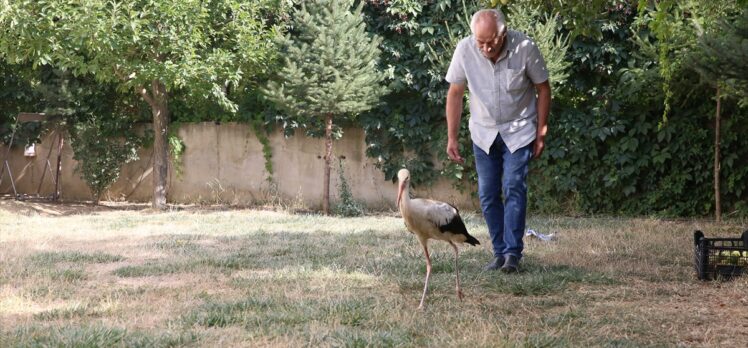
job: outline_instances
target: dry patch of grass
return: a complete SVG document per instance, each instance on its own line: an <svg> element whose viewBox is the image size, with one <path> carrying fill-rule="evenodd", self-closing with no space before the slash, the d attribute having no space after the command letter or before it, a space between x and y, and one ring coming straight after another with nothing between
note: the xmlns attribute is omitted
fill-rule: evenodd
<svg viewBox="0 0 748 348"><path fill-rule="evenodd" d="M110 209L78 214L47 214L35 209L4 209L0 211L0 346L459 346L482 347L511 346L739 346L748 340L748 276L724 282L701 282L695 279L692 263L692 231L699 228L711 235L736 235L746 227L739 222L717 226L705 222L626 219L531 218L528 226L542 233L556 233L559 239L551 243L528 239L521 272L513 276L481 271L491 254L487 232L479 216L466 216L467 227L483 244L478 247L461 247L460 268L465 298L462 302L455 297L453 252L446 243L432 242L433 274L425 311L416 311L426 267L420 247L396 216L372 216L348 219L267 211L174 211L163 213Z"/></svg>

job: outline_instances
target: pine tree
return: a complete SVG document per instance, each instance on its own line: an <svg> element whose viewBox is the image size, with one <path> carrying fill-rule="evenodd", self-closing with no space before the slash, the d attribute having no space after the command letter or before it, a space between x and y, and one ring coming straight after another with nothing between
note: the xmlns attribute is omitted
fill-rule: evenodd
<svg viewBox="0 0 748 348"><path fill-rule="evenodd" d="M731 18L722 18L715 29L701 36L697 50L693 56L693 64L696 70L708 81L715 83L723 83L729 93L733 96L743 105L748 105L748 8Z"/></svg>
<svg viewBox="0 0 748 348"><path fill-rule="evenodd" d="M333 120L343 118L350 119L376 105L386 90L380 84L384 77L377 69L381 38L367 34L361 13L362 4L350 12L353 0L319 0L305 3L295 12L292 32L281 39L280 44L285 63L277 79L269 84L265 91L268 97L282 109L301 119L310 118L324 119L325 129L325 160L323 198L323 212L329 214L329 191L333 138Z"/></svg>
<svg viewBox="0 0 748 348"><path fill-rule="evenodd" d="M714 176L715 218L717 222L721 222L721 185L720 181L721 161L721 120L722 98L727 97L736 98L741 105L748 105L748 9L743 8L742 12L731 18L722 19L717 24L715 29L700 36L698 45L691 55L691 64L701 75L705 80L716 87L715 133L714 148L714 163L713 168Z"/></svg>

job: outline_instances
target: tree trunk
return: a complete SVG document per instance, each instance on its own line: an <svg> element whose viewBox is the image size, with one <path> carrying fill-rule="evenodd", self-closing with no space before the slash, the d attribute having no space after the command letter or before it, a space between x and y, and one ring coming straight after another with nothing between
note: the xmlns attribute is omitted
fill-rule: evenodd
<svg viewBox="0 0 748 348"><path fill-rule="evenodd" d="M61 156L64 143L64 137L63 133L58 134L57 154L55 176L55 189L53 195L53 200L58 201L60 196L61 186L61 176L60 174L62 169L61 160Z"/></svg>
<svg viewBox="0 0 748 348"><path fill-rule="evenodd" d="M325 154L324 158L325 162L324 174L323 193L323 213L329 216L329 202L330 180L331 167L332 153L332 148L333 144L332 133L333 115L328 113L326 116L325 139Z"/></svg>
<svg viewBox="0 0 748 348"><path fill-rule="evenodd" d="M721 111L720 88L717 87L716 95L717 97L717 101L715 121L715 132L714 155L714 183L715 205L715 217L717 223L721 222L721 206L720 183L720 154L721 132L720 128L721 118Z"/></svg>
<svg viewBox="0 0 748 348"><path fill-rule="evenodd" d="M152 101L151 105L153 117L154 143L153 144L153 194L152 207L156 209L164 209L166 204L168 169L169 156L168 155L168 143L167 138L170 115L168 107L168 101L166 89L164 84L157 80L153 80L151 84Z"/></svg>

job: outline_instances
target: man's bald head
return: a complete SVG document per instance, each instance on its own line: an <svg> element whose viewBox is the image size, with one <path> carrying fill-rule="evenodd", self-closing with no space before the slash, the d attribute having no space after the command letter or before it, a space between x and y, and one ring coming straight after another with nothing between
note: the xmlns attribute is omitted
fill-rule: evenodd
<svg viewBox="0 0 748 348"><path fill-rule="evenodd" d="M471 25L471 30L473 34L480 30L494 30L498 33L503 33L506 29L506 22L503 13L497 9L484 9L478 11L472 16Z"/></svg>

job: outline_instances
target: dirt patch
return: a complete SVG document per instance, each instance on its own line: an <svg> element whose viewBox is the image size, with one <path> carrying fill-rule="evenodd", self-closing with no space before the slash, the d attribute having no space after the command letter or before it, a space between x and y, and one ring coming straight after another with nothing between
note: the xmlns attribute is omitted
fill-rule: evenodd
<svg viewBox="0 0 748 348"><path fill-rule="evenodd" d="M100 212L118 211L125 210L140 210L145 211L151 208L147 204L114 202L101 202L98 206L88 202L67 202L63 201L57 202L47 200L37 199L16 200L8 197L0 197L0 211L18 215L65 216L83 214L92 214Z"/></svg>
<svg viewBox="0 0 748 348"><path fill-rule="evenodd" d="M167 212L184 211L199 214L207 214L218 212L244 210L250 209L257 211L280 211L297 215L316 214L320 211L305 209L289 210L279 206L265 205L226 205L216 204L212 205L204 204L170 204L163 210L152 209L151 203L143 203L108 201L100 201L98 206L90 202L70 201L54 201L36 198L29 198L22 200L16 200L10 195L0 195L0 213L5 212L17 215L32 216L64 216L94 214L117 211L136 211L146 214L155 214ZM370 216L399 217L399 212L390 210L382 211L372 210L365 215Z"/></svg>
<svg viewBox="0 0 748 348"><path fill-rule="evenodd" d="M207 213L225 211L241 210L251 208L257 210L278 210L271 207L257 207L226 205L169 205L163 210L157 210L152 208L150 203L117 202L113 201L100 201L98 205L88 202L55 201L34 198L34 199L15 200L10 195L0 196L0 213L5 212L16 215L33 216L43 216L50 217L59 216L82 215L121 211L137 211L146 214L155 214L164 212L185 211L199 213Z"/></svg>

